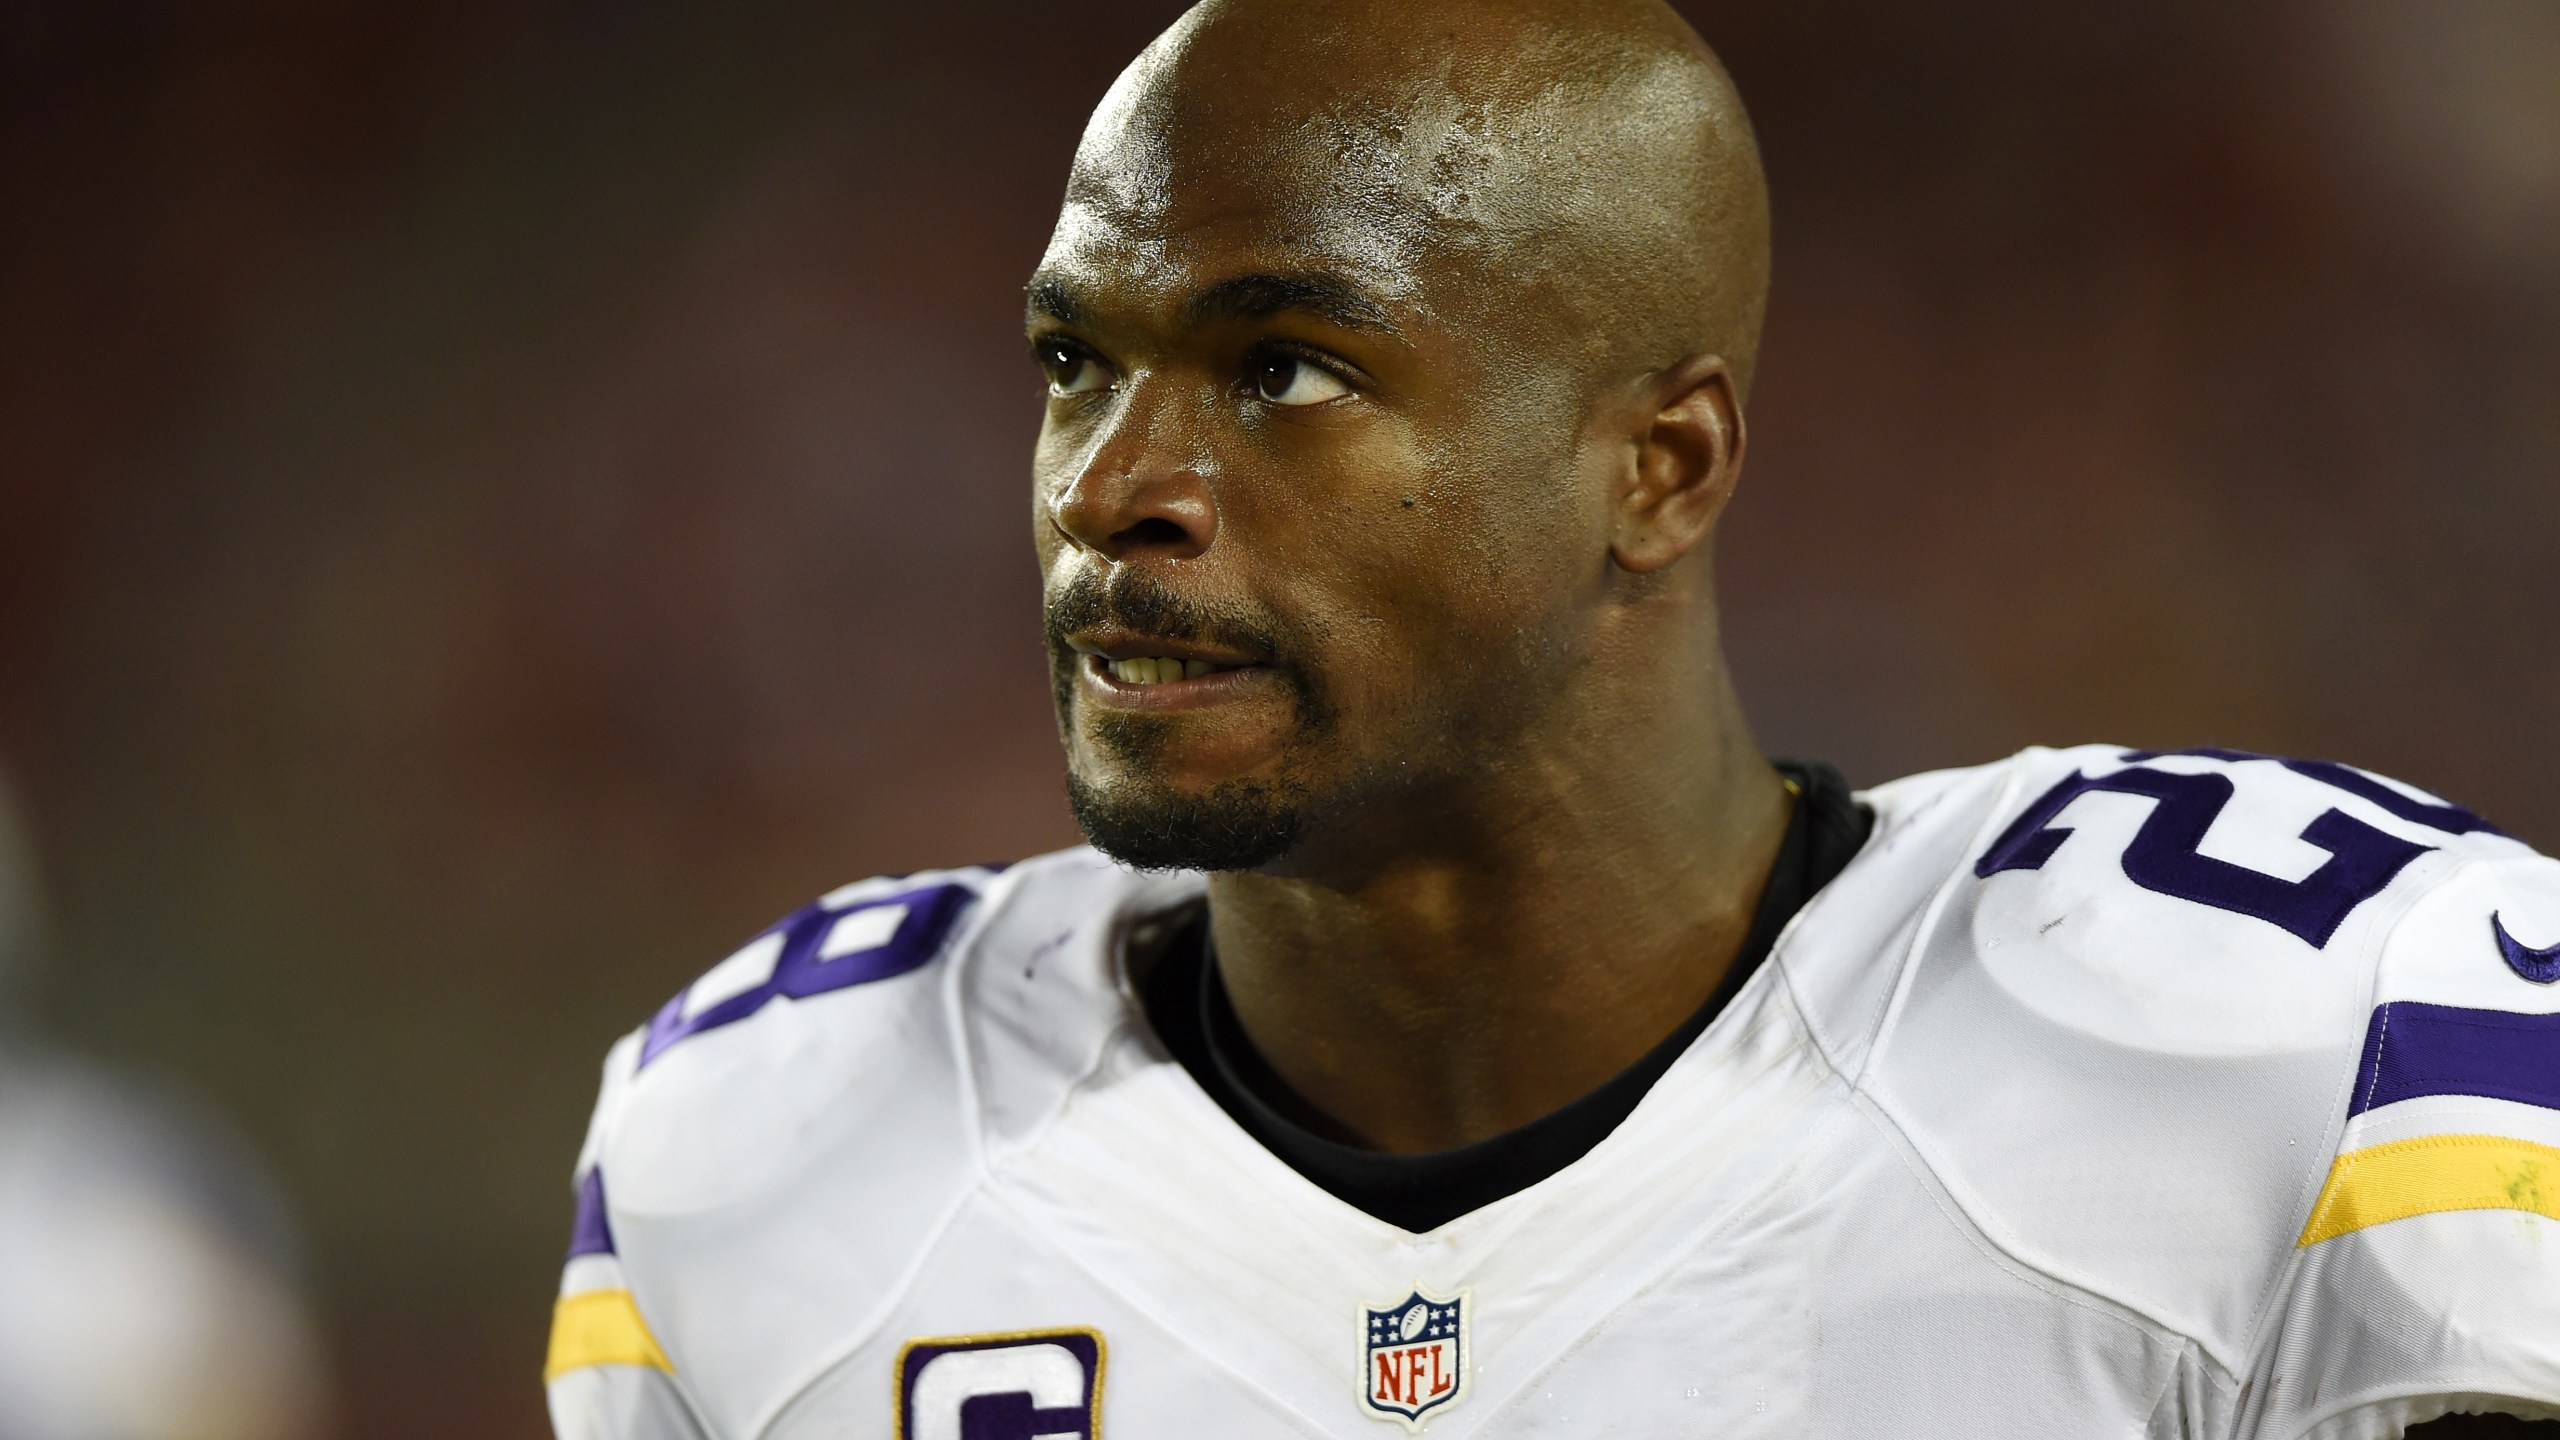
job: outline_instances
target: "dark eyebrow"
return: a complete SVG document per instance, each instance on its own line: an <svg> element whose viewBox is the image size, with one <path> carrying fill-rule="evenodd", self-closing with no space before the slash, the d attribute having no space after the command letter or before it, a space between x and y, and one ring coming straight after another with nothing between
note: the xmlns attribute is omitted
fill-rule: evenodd
<svg viewBox="0 0 2560 1440"><path fill-rule="evenodd" d="M1035 320L1045 316L1068 326L1083 326L1089 321L1089 311L1070 284L1056 276L1034 278L1027 288L1027 319Z"/></svg>
<svg viewBox="0 0 2560 1440"><path fill-rule="evenodd" d="M1292 310L1312 314L1343 328L1395 335L1399 333L1383 308L1354 286L1330 275L1257 273L1227 279L1198 294L1186 308L1193 323L1263 319ZM1027 288L1027 320L1047 318L1067 326L1083 328L1091 325L1092 313L1070 281L1057 276L1035 277Z"/></svg>
<svg viewBox="0 0 2560 1440"><path fill-rule="evenodd" d="M1220 282L1195 297L1187 308L1194 322L1255 320L1294 310L1310 313L1341 327L1393 335L1397 333L1385 310L1354 286L1327 274L1249 274Z"/></svg>

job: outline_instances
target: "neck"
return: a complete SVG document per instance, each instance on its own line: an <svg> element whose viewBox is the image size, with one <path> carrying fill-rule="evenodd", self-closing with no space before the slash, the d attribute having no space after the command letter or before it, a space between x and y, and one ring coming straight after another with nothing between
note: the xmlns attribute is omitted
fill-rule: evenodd
<svg viewBox="0 0 2560 1440"><path fill-rule="evenodd" d="M1287 874L1230 871L1210 877L1211 918L1221 975L1247 1036L1313 1129L1386 1153L1426 1153L1482 1140L1556 1111L1634 1063L1708 1000L1741 946L1788 820L1786 788L1751 741L1717 654L1704 646L1694 675L1664 677L1661 667L1600 667L1646 679L1579 703L1513 752L1538 758L1495 766L1402 815L1352 817L1364 836L1344 864L1294 863Z"/></svg>

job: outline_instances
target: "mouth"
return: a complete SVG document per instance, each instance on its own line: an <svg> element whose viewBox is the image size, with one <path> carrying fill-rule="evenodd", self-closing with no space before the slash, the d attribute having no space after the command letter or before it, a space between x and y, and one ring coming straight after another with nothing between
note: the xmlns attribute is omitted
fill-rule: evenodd
<svg viewBox="0 0 2560 1440"><path fill-rule="evenodd" d="M1127 633L1096 633L1071 636L1068 643L1078 654L1084 693L1099 702L1120 707L1151 710L1187 708L1242 697L1273 678L1270 665L1260 657L1207 645Z"/></svg>
<svg viewBox="0 0 2560 1440"><path fill-rule="evenodd" d="M1169 684L1244 668L1240 666L1223 666L1210 661L1172 657L1138 657L1115 659L1095 655L1088 658L1113 680L1122 684L1141 687Z"/></svg>

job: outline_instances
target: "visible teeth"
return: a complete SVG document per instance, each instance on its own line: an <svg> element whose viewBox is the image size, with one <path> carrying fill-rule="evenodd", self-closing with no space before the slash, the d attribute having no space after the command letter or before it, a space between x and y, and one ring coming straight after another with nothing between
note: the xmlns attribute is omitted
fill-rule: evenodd
<svg viewBox="0 0 2560 1440"><path fill-rule="evenodd" d="M1212 662L1165 657L1141 657L1106 661L1106 668L1113 677L1123 683L1135 685L1154 685L1178 680L1200 678L1220 668Z"/></svg>

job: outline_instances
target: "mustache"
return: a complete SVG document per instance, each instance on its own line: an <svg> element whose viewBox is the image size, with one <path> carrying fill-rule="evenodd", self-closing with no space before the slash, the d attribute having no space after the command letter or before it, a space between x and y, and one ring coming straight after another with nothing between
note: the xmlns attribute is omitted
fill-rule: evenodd
<svg viewBox="0 0 2560 1440"><path fill-rule="evenodd" d="M1086 569L1047 597L1044 624L1053 655L1071 657L1070 636L1076 632L1111 625L1155 638L1182 641L1247 652L1276 663L1284 651L1276 626L1229 608L1205 605L1185 598L1152 580L1124 569L1107 581L1094 571Z"/></svg>

